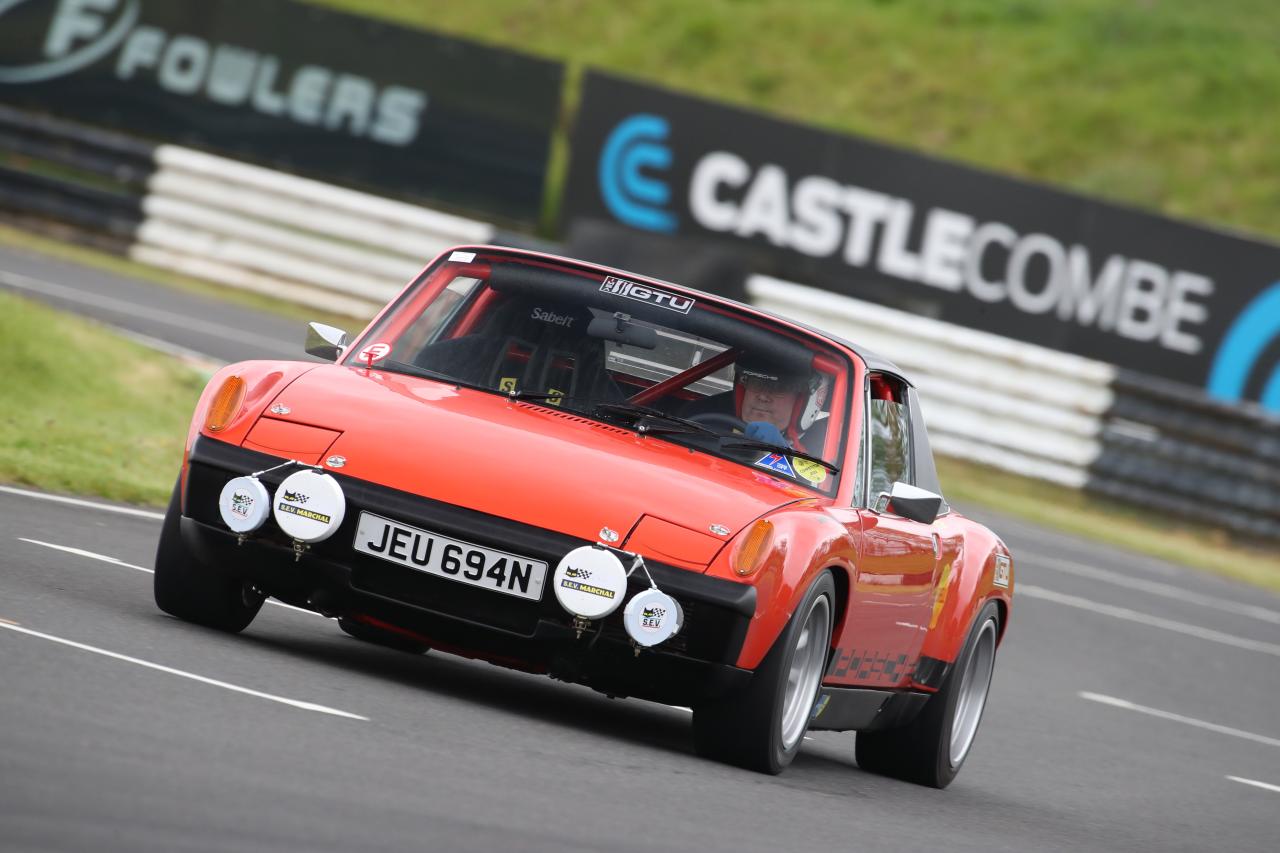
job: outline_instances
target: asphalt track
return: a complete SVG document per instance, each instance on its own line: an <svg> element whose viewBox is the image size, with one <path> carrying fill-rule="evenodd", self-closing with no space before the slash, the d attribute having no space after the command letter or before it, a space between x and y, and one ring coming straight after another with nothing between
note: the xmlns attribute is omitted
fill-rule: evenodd
<svg viewBox="0 0 1280 853"><path fill-rule="evenodd" d="M589 690L434 653L418 658L362 644L319 616L269 604L245 634L230 637L173 620L154 609L149 576L159 520L0 489L0 850L788 850L1275 850L1280 836L1280 597L1016 521L975 512L1003 535L1015 554L1018 589L985 720L968 763L951 789L940 792L877 777L856 768L852 734L816 733L784 776L766 777L702 761L693 755L687 712L633 700L610 700ZM88 299L62 293L63 304L91 314L129 291L142 307L177 313L193 297L52 262L0 253L0 270L85 291ZM296 348L296 326L227 305L196 308L206 336L219 324ZM218 358L289 355L252 346L179 336L173 342ZM181 327L157 322L146 335Z"/></svg>

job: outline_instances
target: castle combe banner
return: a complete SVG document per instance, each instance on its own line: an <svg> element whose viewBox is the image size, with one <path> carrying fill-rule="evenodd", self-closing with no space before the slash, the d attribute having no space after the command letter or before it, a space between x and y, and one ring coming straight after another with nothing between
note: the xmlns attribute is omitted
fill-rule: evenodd
<svg viewBox="0 0 1280 853"><path fill-rule="evenodd" d="M167 142L182 143L400 197L430 199L514 219L535 220L540 207L552 128L558 116L563 68L557 63L282 0L0 0L0 101Z"/></svg>
<svg viewBox="0 0 1280 853"><path fill-rule="evenodd" d="M572 160L562 214L566 222L581 218L612 221L642 231L726 241L747 253L755 270L1198 386L1222 400L1252 399L1280 411L1280 248L1208 230L841 135L826 132L590 72L571 142Z"/></svg>

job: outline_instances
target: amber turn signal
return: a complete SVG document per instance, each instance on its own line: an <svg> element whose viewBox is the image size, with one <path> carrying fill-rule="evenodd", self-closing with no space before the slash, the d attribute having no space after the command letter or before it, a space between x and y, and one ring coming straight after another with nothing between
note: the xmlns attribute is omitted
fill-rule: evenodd
<svg viewBox="0 0 1280 853"><path fill-rule="evenodd" d="M222 384L211 401L205 421L205 429L212 432L216 432L225 428L238 412L244 397L245 389L245 381L238 376L229 376Z"/></svg>
<svg viewBox="0 0 1280 853"><path fill-rule="evenodd" d="M761 519L757 521L735 549L731 562L736 574L744 577L754 574L763 564L768 554L773 532L773 526L769 521Z"/></svg>

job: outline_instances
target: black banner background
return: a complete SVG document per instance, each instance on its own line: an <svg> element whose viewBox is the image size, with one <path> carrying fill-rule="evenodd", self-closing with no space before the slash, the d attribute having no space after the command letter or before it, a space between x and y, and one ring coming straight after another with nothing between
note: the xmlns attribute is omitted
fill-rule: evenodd
<svg viewBox="0 0 1280 853"><path fill-rule="evenodd" d="M535 221L540 210L552 129L558 118L563 70L559 64L490 47L283 0L36 0L7 7L0 18L0 101L156 139L201 148L403 198L430 200L511 220ZM253 77L247 94L236 104L219 103L209 92L219 46ZM86 65L57 73L56 63L75 65L99 48L106 52ZM221 76L235 90L235 73ZM416 109L417 92L425 95L425 105Z"/></svg>
<svg viewBox="0 0 1280 853"><path fill-rule="evenodd" d="M811 128L590 71L571 138L572 160L562 207L562 221L597 220L621 222L639 230L724 242L749 256L753 270L1198 386L1207 382L1215 355L1230 326L1257 296L1280 279L1280 247L1238 237L847 136ZM715 199L741 207L765 163L782 167L790 190L807 175L909 201L915 210L905 247L919 254L927 213L937 207L967 215L977 224L1004 223L1021 236L1046 234L1069 252L1072 245L1084 247L1095 279L1111 256L1162 266L1170 279L1178 270L1211 282L1211 293L1190 292L1178 329L1200 339L1196 353L1161 345L1160 340L1138 340L1058 312L1020 310L1007 298L983 302L963 286L952 290L886 272L873 261L858 265L845 261L842 248L818 258L755 233L739 236L722 227L710 229L693 214L691 182L699 163L711 152L728 152L750 165L751 179L719 183ZM1237 355L1229 369L1245 373L1242 396L1256 400L1273 367L1265 353L1252 362ZM980 257L980 268L989 279L1007 251L992 249ZM1027 279L1048 280L1048 262L1027 266ZM637 116L659 119L657 130L647 126ZM877 230L875 246L885 241L883 223ZM640 212L618 213L629 205Z"/></svg>

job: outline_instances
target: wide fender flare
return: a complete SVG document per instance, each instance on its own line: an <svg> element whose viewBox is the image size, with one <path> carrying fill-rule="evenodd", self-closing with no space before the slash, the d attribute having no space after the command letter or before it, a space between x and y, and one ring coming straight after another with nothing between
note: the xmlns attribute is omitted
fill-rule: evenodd
<svg viewBox="0 0 1280 853"><path fill-rule="evenodd" d="M1014 582L1012 560L1008 549L999 537L987 530L969 527L961 533L959 550L950 563L942 566L927 635L921 650L921 656L954 663L979 611L990 599L1000 602L1000 640L1007 628ZM1001 562L1008 571L998 571Z"/></svg>
<svg viewBox="0 0 1280 853"><path fill-rule="evenodd" d="M252 360L227 365L218 370L206 384L195 406L186 439L180 474L183 502L185 506L185 484L189 457L197 437L203 433L224 442L239 445L263 411L291 382L319 365L313 363L270 360ZM215 434L205 432L204 425L213 397L230 376L238 376L245 381L245 393L238 412L224 429Z"/></svg>
<svg viewBox="0 0 1280 853"><path fill-rule="evenodd" d="M757 591L756 608L737 662L737 666L752 669L758 666L783 631L805 592L821 572L829 570L836 574L837 598L844 598L835 602L835 625L843 618L856 557L856 542L847 529L813 501L792 505L762 517L774 527L763 566L750 578ZM713 572L737 579L729 560L735 547L729 547ZM746 536L750 526L739 535Z"/></svg>

